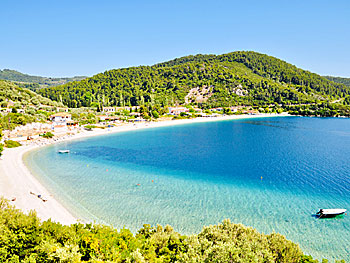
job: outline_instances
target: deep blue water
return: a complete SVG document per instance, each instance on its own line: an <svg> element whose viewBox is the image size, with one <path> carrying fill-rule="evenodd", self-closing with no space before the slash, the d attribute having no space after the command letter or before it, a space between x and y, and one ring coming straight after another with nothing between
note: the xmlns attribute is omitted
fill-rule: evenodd
<svg viewBox="0 0 350 263"><path fill-rule="evenodd" d="M199 232L203 225L216 224L226 218L230 218L232 222L245 224L265 233L278 232L299 243L303 251L316 257L339 258L350 260L350 214L342 218L318 220L313 215L321 208L350 208L350 119L286 117L276 117L202 123L149 129L109 135L62 143L31 152L25 156L25 161L34 174L75 214L85 219L114 225L119 228L124 226L136 232L143 224L170 224L178 231L186 234ZM70 149L71 153L64 155L56 153L60 149Z"/></svg>

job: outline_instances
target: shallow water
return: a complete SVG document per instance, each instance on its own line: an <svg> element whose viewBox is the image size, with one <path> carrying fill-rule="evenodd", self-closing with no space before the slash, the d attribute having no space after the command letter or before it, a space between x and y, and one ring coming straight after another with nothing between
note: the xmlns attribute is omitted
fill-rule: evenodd
<svg viewBox="0 0 350 263"><path fill-rule="evenodd" d="M350 119L282 117L200 123L140 130L61 143L28 153L24 159L29 168L48 189L75 214L86 219L111 224L119 228L124 226L135 232L144 224L170 224L178 231L186 234L199 232L203 225L216 224L226 218L230 218L232 222L245 224L265 233L278 232L300 245L303 251L318 258L325 257L329 259L342 258L350 261L350 214L338 219L315 219L314 214L321 208L350 208ZM70 149L71 154L57 154L58 149Z"/></svg>

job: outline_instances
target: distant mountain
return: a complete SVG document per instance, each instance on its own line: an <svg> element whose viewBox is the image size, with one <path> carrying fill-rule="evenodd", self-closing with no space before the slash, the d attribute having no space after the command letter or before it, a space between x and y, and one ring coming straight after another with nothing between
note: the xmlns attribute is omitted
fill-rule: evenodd
<svg viewBox="0 0 350 263"><path fill-rule="evenodd" d="M350 78L337 77L329 76L324 76L325 78L334 82L343 84L350 87Z"/></svg>
<svg viewBox="0 0 350 263"><path fill-rule="evenodd" d="M83 76L78 76L67 78L69 77L63 78L53 78L49 77L33 76L26 74L13 70L7 69L3 69L5 70L0 70L0 79L5 80L13 81L17 83L21 83L20 85L30 89L32 90L36 90L40 88L46 87L50 87L64 84L73 81L78 81L83 79L87 77Z"/></svg>
<svg viewBox="0 0 350 263"><path fill-rule="evenodd" d="M239 51L221 55L205 55L187 56L151 66L142 66L111 70L96 75L92 77L58 86L40 89L39 93L53 100L60 101L70 107L76 107L96 105L96 103L106 106L141 105L153 105L168 106L187 103L196 103L204 107L224 107L238 105L248 105L263 107L273 104L281 104L285 105L294 104L305 104L338 101L341 105L350 94L350 88L342 84L336 83L316 74L301 69L277 58L251 51Z"/></svg>

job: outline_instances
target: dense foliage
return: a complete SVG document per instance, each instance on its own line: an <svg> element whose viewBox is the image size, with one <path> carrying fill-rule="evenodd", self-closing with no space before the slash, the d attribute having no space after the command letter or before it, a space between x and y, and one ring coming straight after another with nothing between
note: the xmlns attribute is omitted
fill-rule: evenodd
<svg viewBox="0 0 350 263"><path fill-rule="evenodd" d="M54 106L59 106L60 104L42 96L26 88L20 87L13 83L9 81L0 80L0 107L7 107L10 100L16 103L15 108L31 105L35 106L40 104Z"/></svg>
<svg viewBox="0 0 350 263"><path fill-rule="evenodd" d="M21 146L21 144L19 142L11 140L6 140L5 143L5 147L8 148L13 148Z"/></svg>
<svg viewBox="0 0 350 263"><path fill-rule="evenodd" d="M50 132L47 132L43 134L42 137L48 139L50 139L54 137L54 134Z"/></svg>
<svg viewBox="0 0 350 263"><path fill-rule="evenodd" d="M312 257L303 255L299 246L289 241L282 235L273 233L269 235L261 234L251 228L225 220L221 224L205 227L198 235L185 236L176 232L169 226L164 227L160 226L152 227L146 224L135 236L127 229L118 230L108 226L76 223L70 226L66 226L50 221L41 222L33 211L28 216L13 207L5 200L0 197L0 262L7 262L185 262L284 262L288 263L299 262L315 262Z"/></svg>
<svg viewBox="0 0 350 263"><path fill-rule="evenodd" d="M3 149L3 145L1 142L0 144L0 158L2 155ZM3 134L2 135L2 130L0 130L0 141L1 141Z"/></svg>
<svg viewBox="0 0 350 263"><path fill-rule="evenodd" d="M11 130L18 126L33 122L41 122L46 121L48 116L50 113L41 109L43 107L52 107L63 106L62 104L41 96L34 92L26 88L20 87L13 83L9 81L0 80L0 108L4 109L0 117L0 129L7 130ZM6 112L7 108L11 110L11 112Z"/></svg>
<svg viewBox="0 0 350 263"><path fill-rule="evenodd" d="M43 87L54 86L64 84L71 81L75 81L80 80L86 78L85 76L77 76L69 78L56 78L44 77L27 75L17 71L8 69L3 69L5 70L0 70L0 79L18 82L24 82L29 84L26 88L31 88L29 89L35 90L38 88ZM31 83L35 83L34 85L30 85L30 82Z"/></svg>
<svg viewBox="0 0 350 263"><path fill-rule="evenodd" d="M350 78L337 77L329 76L323 76L327 79L334 82L343 84L347 86L350 86Z"/></svg>
<svg viewBox="0 0 350 263"><path fill-rule="evenodd" d="M245 52L241 51L222 55L200 55L184 57L152 66L145 66L133 67L108 71L80 81L71 82L61 86L41 89L39 93L53 100L60 101L70 107L88 107L95 104L106 106L115 106L142 105L146 104L166 106L188 103L194 103L203 108L216 107L225 107L239 105L247 105L259 107L264 107L276 103L285 109L285 105L308 104L337 101L337 105L343 105L346 97L350 95L350 88L344 85L330 81L316 74L303 70L276 58L254 52ZM195 99L185 98L192 89L205 90L204 95L205 99L199 102Z"/></svg>

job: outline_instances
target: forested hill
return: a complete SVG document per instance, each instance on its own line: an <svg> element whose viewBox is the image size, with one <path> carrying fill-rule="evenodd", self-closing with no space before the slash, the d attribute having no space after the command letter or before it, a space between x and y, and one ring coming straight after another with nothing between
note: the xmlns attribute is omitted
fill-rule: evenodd
<svg viewBox="0 0 350 263"><path fill-rule="evenodd" d="M327 79L334 82L343 84L350 87L350 78L337 77L329 76L323 76Z"/></svg>
<svg viewBox="0 0 350 263"><path fill-rule="evenodd" d="M16 108L22 108L31 105L41 105L58 106L62 106L61 104L55 101L51 101L50 99L43 97L34 92L30 90L16 85L12 82L3 80L0 80L0 107L7 107L9 102L10 101L14 102Z"/></svg>
<svg viewBox="0 0 350 263"><path fill-rule="evenodd" d="M8 69L3 69L5 70L0 70L0 79L31 84L35 84L33 85L28 85L24 87L26 87L35 90L41 87L47 87L61 85L71 81L77 81L86 78L85 76L77 76L69 78L53 78L49 77L33 76L25 74L22 73L17 71Z"/></svg>
<svg viewBox="0 0 350 263"><path fill-rule="evenodd" d="M147 103L151 105L158 104L165 106L195 102L204 107L243 105L249 105L264 106L276 103L281 104L303 104L336 101L340 103L347 103L349 99L344 100L350 93L350 88L342 84L336 83L318 75L301 69L277 58L254 52L246 52L241 51L220 55L200 55L183 57L151 66L142 66L111 70L80 81L71 82L61 86L45 88L38 91L44 96L59 101L70 107L90 106L97 103L106 106L141 105Z"/></svg>
<svg viewBox="0 0 350 263"><path fill-rule="evenodd" d="M327 77L323 77L314 73L298 68L295 66L277 58L255 52L238 51L230 53L216 56L216 55L201 55L183 57L156 65L161 67L178 65L190 62L217 62L221 63L228 62L235 62L242 63L256 74L263 77L268 78L281 83L292 84L309 87L312 89L330 94L339 92L339 94L344 91L348 93L349 89L339 84L341 82L330 79L338 84L331 83Z"/></svg>

